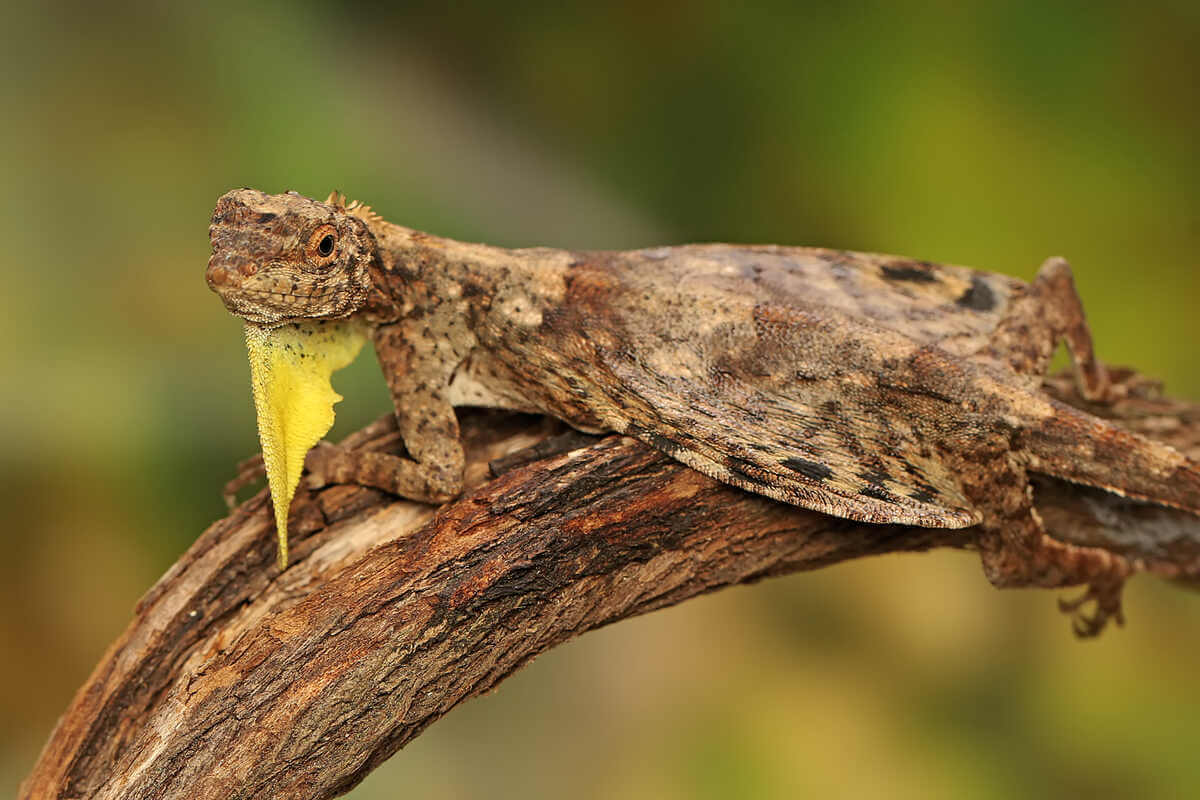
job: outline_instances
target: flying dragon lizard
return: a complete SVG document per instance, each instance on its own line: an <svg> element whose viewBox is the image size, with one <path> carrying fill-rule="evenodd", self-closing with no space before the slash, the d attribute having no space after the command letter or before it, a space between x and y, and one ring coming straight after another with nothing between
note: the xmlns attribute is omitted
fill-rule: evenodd
<svg viewBox="0 0 1200 800"><path fill-rule="evenodd" d="M1120 589L1136 565L1105 550L1070 545L1049 536L1034 504L1029 475L1038 473L1200 515L1200 465L1165 446L1052 399L1039 386L1058 344L1068 343L1084 397L1101 403L1114 395L1108 372L1097 359L1069 265L1059 257L1047 260L1031 284L995 273L892 256L815 248L708 244L613 252L499 248L436 237L387 222L368 208L335 194L324 201L241 188L219 198L212 219L208 284L246 325L264 456L279 528L281 568L286 566L286 511L306 465L309 484L359 483L425 502L445 502L463 490L464 457L454 406L473 405L553 415L581 431L624 433L719 481L811 510L858 521L944 528L976 527L985 574L996 586L1089 586L1088 594L1070 606L1079 634L1096 634L1110 617L1120 620ZM369 338L389 386L407 456L315 446L333 422L330 372L350 362Z"/></svg>

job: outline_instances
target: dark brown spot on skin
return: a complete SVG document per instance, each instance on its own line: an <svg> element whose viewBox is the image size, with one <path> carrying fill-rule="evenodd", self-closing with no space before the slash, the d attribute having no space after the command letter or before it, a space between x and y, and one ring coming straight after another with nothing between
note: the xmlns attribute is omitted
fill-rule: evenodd
<svg viewBox="0 0 1200 800"><path fill-rule="evenodd" d="M784 466L804 476L817 481L829 479L833 474L832 470L827 466L823 464L795 457L791 457L779 462Z"/></svg>
<svg viewBox="0 0 1200 800"><path fill-rule="evenodd" d="M977 311L985 312L994 309L996 304L996 298L991 288L983 278L976 276L972 280L972 285L956 302L959 306Z"/></svg>
<svg viewBox="0 0 1200 800"><path fill-rule="evenodd" d="M677 457L679 453L684 452L684 448L674 441L651 431L643 430L638 432L638 438L643 438L657 449L666 454L673 457Z"/></svg>
<svg viewBox="0 0 1200 800"><path fill-rule="evenodd" d="M937 282L937 277L931 271L910 266L899 266L883 265L882 270L883 277L890 280L926 283Z"/></svg>
<svg viewBox="0 0 1200 800"><path fill-rule="evenodd" d="M935 495L923 489L912 492L909 496L910 498L922 503L930 503L937 499Z"/></svg>
<svg viewBox="0 0 1200 800"><path fill-rule="evenodd" d="M868 486L859 490L858 494L875 499L890 503L895 503L895 501L888 493L877 487L873 486Z"/></svg>
<svg viewBox="0 0 1200 800"><path fill-rule="evenodd" d="M870 471L865 471L859 474L859 477L871 484L882 485L885 481L889 481L893 479L887 472L881 469L877 469Z"/></svg>

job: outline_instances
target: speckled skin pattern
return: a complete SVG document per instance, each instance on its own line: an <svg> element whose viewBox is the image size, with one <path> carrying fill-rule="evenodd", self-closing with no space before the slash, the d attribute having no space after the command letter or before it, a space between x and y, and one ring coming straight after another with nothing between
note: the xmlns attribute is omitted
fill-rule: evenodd
<svg viewBox="0 0 1200 800"><path fill-rule="evenodd" d="M695 245L624 252L574 252L543 248L510 250L443 239L387 223L364 206L242 189L220 197L212 221L208 282L234 314L257 324L354 317L367 323L392 396L409 459L380 453L352 454L324 444L309 454L310 482L360 482L424 501L445 501L462 491L463 456L453 406L477 405L551 414L584 431L626 433L718 480L798 506L854 520L950 528L979 527L978 543L987 577L999 586L1089 584L1090 617L1071 604L1079 634L1094 634L1120 612L1120 585L1137 566L1105 551L1066 545L1046 534L1033 503L1028 473L1041 473L1200 514L1200 469L1173 450L1062 404L1040 392L1041 378L1059 342L1068 342L1086 396L1101 400L1118 391L1096 358L1068 264L1050 258L1032 284L996 274L884 255L778 246Z"/></svg>

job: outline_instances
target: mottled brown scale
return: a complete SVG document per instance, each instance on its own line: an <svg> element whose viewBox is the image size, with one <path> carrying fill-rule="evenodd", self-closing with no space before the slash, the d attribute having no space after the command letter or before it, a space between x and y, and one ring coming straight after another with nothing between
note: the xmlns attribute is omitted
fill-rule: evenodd
<svg viewBox="0 0 1200 800"><path fill-rule="evenodd" d="M479 405L551 414L586 432L626 432L711 477L785 502L858 521L954 528L981 525L981 553L988 578L1001 586L1090 584L1095 616L1077 616L1077 631L1092 634L1119 611L1119 586L1135 566L1097 550L1065 545L1048 536L1031 501L1029 473L1041 473L1200 514L1200 474L1195 463L1166 447L1059 403L1039 391L1041 378L1060 340L1069 343L1085 395L1100 402L1115 392L1095 355L1067 262L1051 258L1031 284L993 273L884 255L810 248L711 244L592 254L546 249L509 250L443 239L387 223L363 206L241 190L222 196L214 213L208 282L234 313L258 324L354 316L370 325L410 459L317 447L309 457L310 482L360 482L426 501L441 501L461 492L463 456L453 406ZM337 233L337 250L329 256L313 251L329 228Z"/></svg>

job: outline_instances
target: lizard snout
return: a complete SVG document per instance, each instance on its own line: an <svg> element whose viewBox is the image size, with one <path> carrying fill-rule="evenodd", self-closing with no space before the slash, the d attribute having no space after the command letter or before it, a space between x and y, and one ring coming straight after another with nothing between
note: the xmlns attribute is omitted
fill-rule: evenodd
<svg viewBox="0 0 1200 800"><path fill-rule="evenodd" d="M211 289L219 291L238 288L241 282L237 271L224 264L210 264L206 272L206 280Z"/></svg>
<svg viewBox="0 0 1200 800"><path fill-rule="evenodd" d="M244 279L252 276L258 272L257 266L254 262L227 258L214 255L210 260L206 273L206 279L210 287L217 291L224 289L235 289L241 286Z"/></svg>

